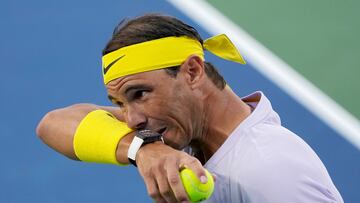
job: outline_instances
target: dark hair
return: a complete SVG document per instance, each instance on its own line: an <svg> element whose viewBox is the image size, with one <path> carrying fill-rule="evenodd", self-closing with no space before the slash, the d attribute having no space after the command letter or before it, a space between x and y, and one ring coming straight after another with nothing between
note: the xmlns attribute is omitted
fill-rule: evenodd
<svg viewBox="0 0 360 203"><path fill-rule="evenodd" d="M156 14L148 14L129 20L125 19L119 23L114 30L113 35L111 39L107 44L102 53L104 55L111 52L121 48L127 46L143 42L171 36L187 36L198 40L202 45L203 41L196 29L171 16L167 16ZM214 66L210 62L205 62L205 71L207 75L218 88L222 89L225 87L226 83L222 76L218 72ZM165 68L164 70L170 75L176 77L180 66L179 66Z"/></svg>

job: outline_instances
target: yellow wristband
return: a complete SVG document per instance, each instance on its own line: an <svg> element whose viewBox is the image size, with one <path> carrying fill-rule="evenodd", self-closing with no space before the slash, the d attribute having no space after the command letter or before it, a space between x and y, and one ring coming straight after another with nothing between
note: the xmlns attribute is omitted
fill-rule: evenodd
<svg viewBox="0 0 360 203"><path fill-rule="evenodd" d="M81 160L86 162L105 163L121 165L126 165L118 162L116 158L116 154L117 146L121 138L134 130L127 127L126 123L122 122L118 120L110 113L106 111L102 110L96 110L89 113L80 123L78 127L74 136L73 144L76 156Z"/></svg>

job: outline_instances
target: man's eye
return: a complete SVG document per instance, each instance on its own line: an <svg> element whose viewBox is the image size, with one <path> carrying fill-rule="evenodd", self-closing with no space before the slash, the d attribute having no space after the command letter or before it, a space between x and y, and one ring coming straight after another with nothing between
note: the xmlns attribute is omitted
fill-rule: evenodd
<svg viewBox="0 0 360 203"><path fill-rule="evenodd" d="M123 106L125 105L121 102L117 102L116 104L121 108L125 107Z"/></svg>
<svg viewBox="0 0 360 203"><path fill-rule="evenodd" d="M134 99L139 99L146 95L148 92L149 91L143 90L138 90L140 91L136 91L133 96Z"/></svg>

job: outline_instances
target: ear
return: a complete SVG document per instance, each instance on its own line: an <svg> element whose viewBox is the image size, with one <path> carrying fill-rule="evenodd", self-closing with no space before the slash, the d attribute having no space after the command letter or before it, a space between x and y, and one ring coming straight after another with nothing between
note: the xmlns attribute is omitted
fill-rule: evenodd
<svg viewBox="0 0 360 203"><path fill-rule="evenodd" d="M205 69L203 59L196 55L190 55L182 65L181 71L184 73L186 80L190 86L191 85L195 89L203 78Z"/></svg>

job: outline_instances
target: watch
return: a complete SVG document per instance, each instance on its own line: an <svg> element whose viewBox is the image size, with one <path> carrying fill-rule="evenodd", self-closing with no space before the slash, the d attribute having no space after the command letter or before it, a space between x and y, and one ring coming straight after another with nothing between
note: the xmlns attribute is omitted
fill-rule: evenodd
<svg viewBox="0 0 360 203"><path fill-rule="evenodd" d="M156 132L151 130L146 129L144 130L138 130L129 147L127 156L131 164L135 165L133 166L137 166L136 163L136 155L139 149L143 146L147 144L159 141L163 142L163 140L162 135Z"/></svg>

